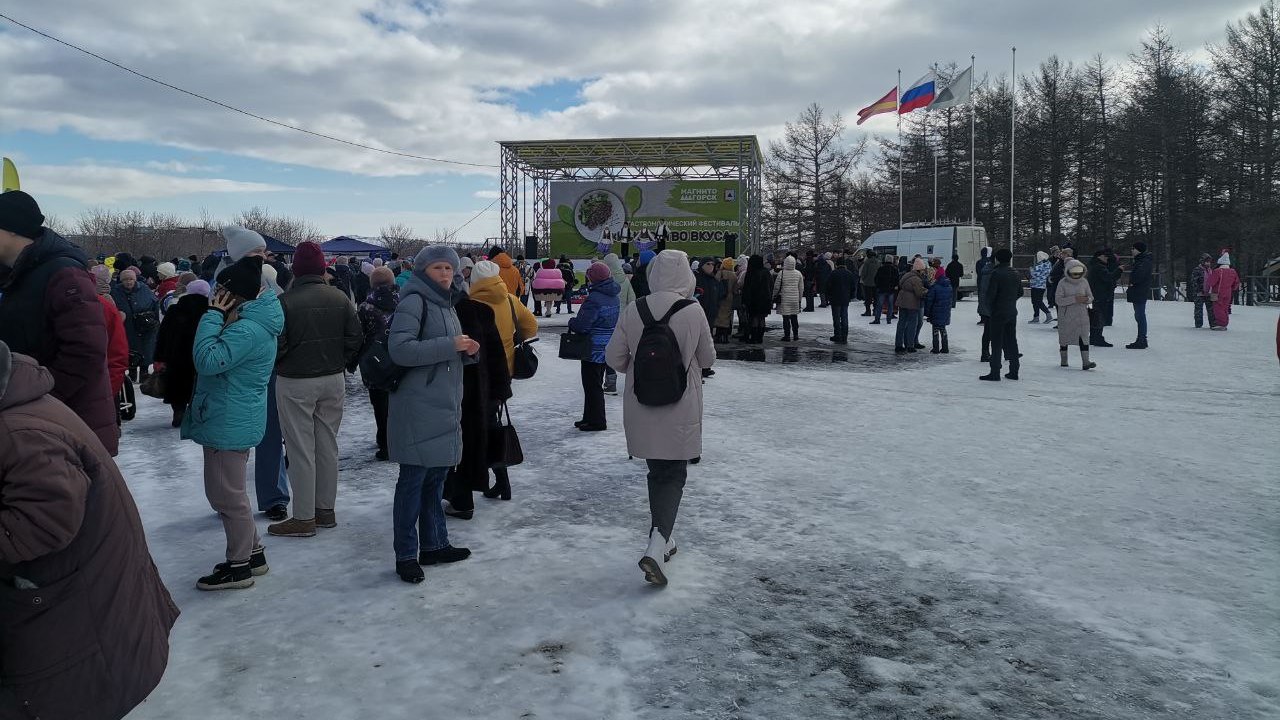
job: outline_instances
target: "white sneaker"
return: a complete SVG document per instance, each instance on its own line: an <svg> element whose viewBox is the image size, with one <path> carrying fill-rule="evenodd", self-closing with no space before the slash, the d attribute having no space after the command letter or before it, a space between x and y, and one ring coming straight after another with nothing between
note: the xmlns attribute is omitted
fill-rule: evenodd
<svg viewBox="0 0 1280 720"><path fill-rule="evenodd" d="M639 562L639 567L644 571L646 581L664 587L668 582L665 573L665 569L670 557L675 551L675 547L670 540L664 539L660 531L656 527L651 529L647 550Z"/></svg>

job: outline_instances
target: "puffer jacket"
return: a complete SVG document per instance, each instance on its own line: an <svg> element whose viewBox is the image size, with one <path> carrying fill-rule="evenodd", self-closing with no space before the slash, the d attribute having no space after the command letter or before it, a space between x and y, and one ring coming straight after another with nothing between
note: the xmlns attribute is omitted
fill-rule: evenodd
<svg viewBox="0 0 1280 720"><path fill-rule="evenodd" d="M715 328L732 328L734 310L739 301L739 291L736 271L728 267L722 267L717 277L727 291L720 303L715 320Z"/></svg>
<svg viewBox="0 0 1280 720"><path fill-rule="evenodd" d="M880 263L876 258L868 257L863 263L859 271L859 276L861 284L865 287L875 287L877 283L876 281Z"/></svg>
<svg viewBox="0 0 1280 720"><path fill-rule="evenodd" d="M211 309L204 314L197 327L193 352L193 359L197 375L195 390L188 410L183 419L181 436L203 446L223 450L246 450L259 444L265 435L267 406L266 393L275 361L275 340L284 328L285 320L279 299L269 292L240 306L238 319L228 325L222 312Z"/></svg>
<svg viewBox="0 0 1280 720"><path fill-rule="evenodd" d="M364 338L355 307L345 293L325 284L320 276L302 276L296 278L291 288L279 297L285 319L284 330L278 338L277 375L288 378L311 378L327 376L342 372L360 351Z"/></svg>
<svg viewBox="0 0 1280 720"><path fill-rule="evenodd" d="M1088 307L1093 301L1094 297L1087 278L1084 274L1078 279L1071 278L1069 274L1073 267L1086 268L1083 263L1073 258L1068 258L1064 263L1064 276L1058 283L1055 289L1055 302L1059 311L1058 324L1059 346L1067 346L1079 343L1089 344L1091 334ZM1077 301L1077 295L1088 298L1083 302Z"/></svg>
<svg viewBox="0 0 1280 720"><path fill-rule="evenodd" d="M903 275L899 282L899 290L896 300L896 307L914 310L921 308L922 301L928 293L924 285L923 279L919 272L912 270Z"/></svg>
<svg viewBox="0 0 1280 720"><path fill-rule="evenodd" d="M1033 265L1030 271L1030 287L1034 289L1045 289L1049 280L1049 276L1053 266L1048 260L1043 260Z"/></svg>
<svg viewBox="0 0 1280 720"><path fill-rule="evenodd" d="M949 278L943 273L927 291L923 309L923 313L932 325L943 327L950 325L952 307L953 289Z"/></svg>
<svg viewBox="0 0 1280 720"><path fill-rule="evenodd" d="M493 310L495 324L503 346L509 375L514 373L514 358L515 336L518 328L521 339L526 340L537 337L539 325L536 318L526 305L520 302L519 298L507 292L507 286L500 277L483 279L475 282L471 285L469 292L470 297L489 306Z"/></svg>
<svg viewBox="0 0 1280 720"><path fill-rule="evenodd" d="M525 293L525 283L520 271L509 254L505 253L500 253L490 260L499 266L499 274L506 286L509 294L519 297Z"/></svg>
<svg viewBox="0 0 1280 720"><path fill-rule="evenodd" d="M154 293L139 281L132 290L126 290L123 285L117 284L112 287L111 295L117 306L125 315L124 324L131 353L135 353L142 356L144 364L149 364L153 361L154 350L160 317L160 306ZM146 332L140 332L137 319L142 313L149 313L156 323Z"/></svg>
<svg viewBox="0 0 1280 720"><path fill-rule="evenodd" d="M620 307L618 297L620 293L620 286L611 277L590 285L588 295L575 317L569 320L568 327L572 332L592 335L592 363L605 363L605 349L611 338L619 317Z"/></svg>
<svg viewBox="0 0 1280 720"><path fill-rule="evenodd" d="M168 661L170 631L179 613L151 559L138 511L121 473L90 428L66 406L49 395L55 383L50 372L25 355L12 355L0 344L0 532L0 718L18 720L30 718L116 720L143 701L161 679ZM17 589L17 577L37 587Z"/></svg>
<svg viewBox="0 0 1280 720"><path fill-rule="evenodd" d="M899 273L895 265L887 260L882 261L875 274L875 287L877 293L889 293L894 291L897 287L899 277Z"/></svg>
<svg viewBox="0 0 1280 720"><path fill-rule="evenodd" d="M625 273L622 261L615 253L609 253L601 261L610 269L612 278L617 282L620 288L619 300L620 306L624 308L636 300L636 296L633 288Z"/></svg>
<svg viewBox="0 0 1280 720"><path fill-rule="evenodd" d="M773 289L773 296L778 299L778 313L784 316L799 314L803 297L805 280L803 274L795 268L797 264L795 256L787 256L783 262L783 269L774 280Z"/></svg>

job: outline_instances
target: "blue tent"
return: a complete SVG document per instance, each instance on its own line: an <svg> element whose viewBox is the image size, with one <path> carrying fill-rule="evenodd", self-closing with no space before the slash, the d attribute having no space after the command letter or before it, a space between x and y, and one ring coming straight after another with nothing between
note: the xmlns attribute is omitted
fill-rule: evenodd
<svg viewBox="0 0 1280 720"><path fill-rule="evenodd" d="M389 255L389 251L385 247L347 236L339 236L320 245L321 250L328 255L362 255L370 257Z"/></svg>
<svg viewBox="0 0 1280 720"><path fill-rule="evenodd" d="M266 243L267 250L277 255L286 255L291 256L295 251L295 247L289 245L271 236L263 234L262 236ZM226 254L225 249L220 249L210 254L221 257Z"/></svg>

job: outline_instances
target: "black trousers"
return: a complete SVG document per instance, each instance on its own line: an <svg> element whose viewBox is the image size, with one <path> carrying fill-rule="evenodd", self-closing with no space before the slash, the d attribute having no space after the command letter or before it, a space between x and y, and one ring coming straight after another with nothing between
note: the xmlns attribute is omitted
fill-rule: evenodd
<svg viewBox="0 0 1280 720"><path fill-rule="evenodd" d="M864 313L868 315L872 314L872 310L873 306L876 302L876 296L875 287L871 285L863 285L862 288L863 289L862 298L864 305Z"/></svg>
<svg viewBox="0 0 1280 720"><path fill-rule="evenodd" d="M599 427L606 426L605 402L603 388L603 383L606 365L584 360L581 364L581 378L584 394L584 406L582 420L586 424Z"/></svg>
<svg viewBox="0 0 1280 720"><path fill-rule="evenodd" d="M385 391L369 388L368 392L371 405L373 409L376 427L376 443L379 450L386 452L388 448L387 441L387 418L389 403L389 393Z"/></svg>
<svg viewBox="0 0 1280 720"><path fill-rule="evenodd" d="M1016 318L1005 320L987 319L987 328L990 334L991 347L990 356L990 368L993 373L999 373L1001 368L1001 359L1002 355L1007 358L1010 372L1017 372L1019 368L1019 351L1016 333Z"/></svg>
<svg viewBox="0 0 1280 720"><path fill-rule="evenodd" d="M798 339L798 315L783 315L784 327L784 338Z"/></svg>
<svg viewBox="0 0 1280 720"><path fill-rule="evenodd" d="M683 489L687 478L688 460L647 460L648 474L647 479L649 500L651 513L651 526L659 529L665 539L670 539L683 495Z"/></svg>

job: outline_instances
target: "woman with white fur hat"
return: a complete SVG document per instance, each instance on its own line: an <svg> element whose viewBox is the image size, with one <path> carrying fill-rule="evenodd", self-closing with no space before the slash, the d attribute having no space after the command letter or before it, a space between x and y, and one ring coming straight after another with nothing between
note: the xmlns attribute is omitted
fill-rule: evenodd
<svg viewBox="0 0 1280 720"><path fill-rule="evenodd" d="M1064 263L1064 275L1055 288L1055 303L1059 310L1058 326L1061 366L1068 367L1068 353L1070 344L1079 344L1082 360L1082 369L1089 370L1097 366L1089 358L1090 319L1088 307L1095 299L1086 277L1086 268L1083 263L1073 258L1067 257Z"/></svg>

